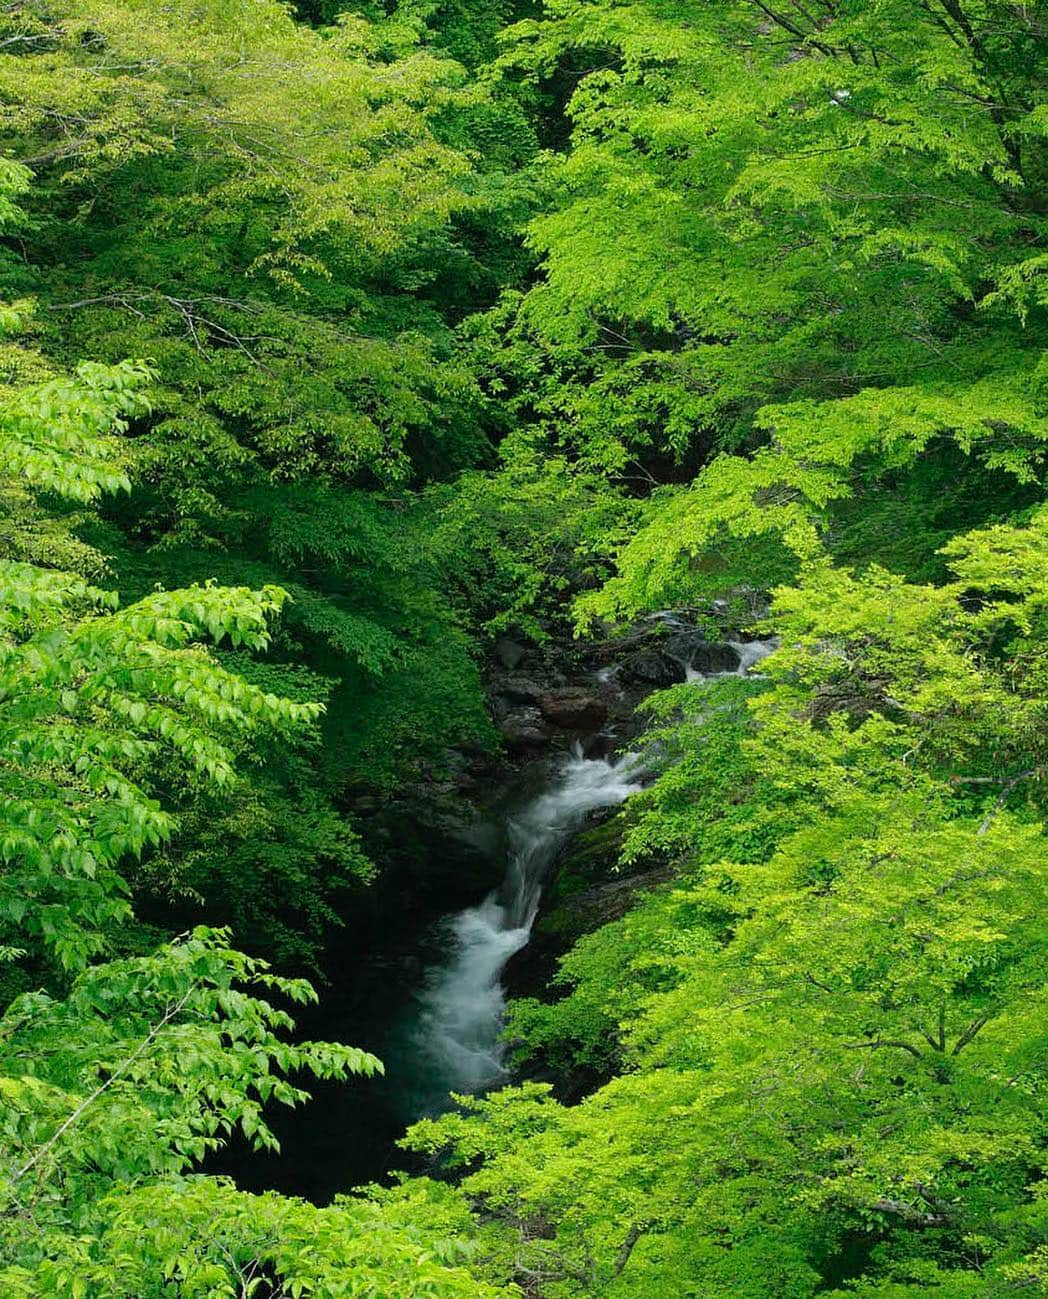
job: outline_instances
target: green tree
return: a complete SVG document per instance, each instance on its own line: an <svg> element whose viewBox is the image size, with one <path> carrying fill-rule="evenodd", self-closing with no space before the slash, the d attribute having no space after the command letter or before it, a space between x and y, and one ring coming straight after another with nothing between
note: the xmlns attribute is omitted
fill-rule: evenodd
<svg viewBox="0 0 1048 1299"><path fill-rule="evenodd" d="M289 1040L295 1021L265 996L297 1004L316 999L309 983L275 976L266 963L230 948L228 931L201 928L149 954L99 962L129 920L128 867L146 848L169 840L177 824L163 797L177 777L199 799L235 789L245 744L262 733L292 735L313 723L320 705L281 698L220 665L202 643L207 638L259 651L268 643L267 623L285 601L282 590L206 586L153 594L121 608L116 597L55 560L101 571L105 562L75 535L81 516L63 513L63 502L91 505L104 493L126 489L126 421L147 409L148 368L126 363L115 367L83 364L73 376L18 390L0 407L0 493L10 511L0 567L0 861L1 964L22 968L12 981L26 985L47 959L74 977L64 994L24 990L0 1017L0 1282L5 1294L63 1299L154 1294L214 1299L234 1292L302 1296L348 1292L411 1296L508 1296L480 1278L492 1248L473 1230L466 1204L448 1190L423 1184L324 1211L280 1197L241 1196L227 1181L194 1175L194 1166L236 1130L258 1147L276 1147L262 1107L304 1102L303 1076L334 1079L382 1070L374 1056L347 1045ZM12 198L26 179L15 170L6 177Z"/></svg>
<svg viewBox="0 0 1048 1299"><path fill-rule="evenodd" d="M563 965L571 993L541 1016L524 1008L513 1027L543 1053L593 1064L593 1047L614 1032L625 1070L574 1108L559 1105L536 1083L470 1104L474 1113L416 1125L411 1143L430 1151L448 1146L470 1169L463 1185L517 1227L548 1295L804 1295L856 1285L862 1294L1007 1293L1016 1275L1035 1279L1038 1265L1018 1258L1039 1245L1039 1205L1028 1189L1042 1177L1046 854L1043 827L1044 511L1021 527L996 527L959 538L948 550L954 581L934 589L873 570L859 578L821 561L805 566L803 584L778 591L771 616L783 646L766 662L770 683L677 686L667 707L688 712L658 743L664 772L639 804L628 852L669 854L678 879L623 920L586 940ZM754 695L740 716L738 693Z"/></svg>
<svg viewBox="0 0 1048 1299"><path fill-rule="evenodd" d="M85 355L113 362L126 355L150 356L158 378L150 412L135 420L135 491L107 508L114 529L104 539L124 586L136 593L206 579L281 585L294 596L278 651L339 683L328 716L342 718L321 781L387 781L422 753L437 757L449 743L488 739L477 679L410 489L434 476L447 476L487 455L475 384L455 345L448 319L493 290L458 221L500 222L462 147L441 141L476 97L456 64L425 50L409 50L390 62L377 29L350 15L322 34L295 23L280 3L84 5L18 8L6 16L0 60L0 125L6 147L36 172L31 225L21 233L35 270L18 278L35 292L41 346L63 365Z"/></svg>
<svg viewBox="0 0 1048 1299"><path fill-rule="evenodd" d="M885 494L902 493L910 568L927 563L945 538L933 519L953 508L973 527L1007 504L980 465L1023 461L1035 469L1041 438L1043 315L1039 304L1044 213L1044 32L1039 17L1001 4L823 4L781 7L729 0L711 4L550 4L545 14L508 30L504 73L541 85L571 68L570 147L548 161L549 203L529 224L528 238L543 271L533 287L507 297L491 365L533 439L603 469L630 490L651 498L650 523L625 554L623 583L635 587L634 607L684 602L746 573L739 545L760 546L760 526L724 525L718 548L708 547L710 495L670 484L688 480L715 453L767 447L751 471L758 505L806 498L817 512L853 495L886 512ZM951 467L923 482L902 471L918 455ZM951 455L953 438L979 453L962 473ZM775 546L765 546L762 563L785 575Z"/></svg>
<svg viewBox="0 0 1048 1299"><path fill-rule="evenodd" d="M649 760L658 777L627 814L626 860L672 866L676 878L564 958L556 1001L519 1005L509 1027L549 1067L598 1069L605 1081L579 1104L562 1105L543 1083L505 1090L412 1130L411 1145L448 1154L469 1192L519 1233L519 1274L548 1296L949 1296L1044 1291L1043 1010L1045 975L1043 312L1045 23L1029 8L992 4L725 4L558 4L509 33L502 68L541 86L574 69L569 147L549 164L554 200L528 227L543 270L535 285L504 300L486 355L537 456L553 451L639 497L640 524L618 548L615 576L577 604L582 626L771 589L763 631L780 639L760 678L681 686L654 700Z"/></svg>

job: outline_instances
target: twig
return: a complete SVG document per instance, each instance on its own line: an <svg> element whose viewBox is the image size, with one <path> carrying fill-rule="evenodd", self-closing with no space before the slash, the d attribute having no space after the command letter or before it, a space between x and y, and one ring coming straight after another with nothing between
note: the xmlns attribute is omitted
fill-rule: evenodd
<svg viewBox="0 0 1048 1299"><path fill-rule="evenodd" d="M16 1183L23 1177L43 1158L62 1136L97 1099L140 1057L161 1031L185 1006L195 989L195 985L190 987L179 1001L168 1009L135 1050L119 1067L82 1102L23 1167L14 1174L11 1180Z"/></svg>

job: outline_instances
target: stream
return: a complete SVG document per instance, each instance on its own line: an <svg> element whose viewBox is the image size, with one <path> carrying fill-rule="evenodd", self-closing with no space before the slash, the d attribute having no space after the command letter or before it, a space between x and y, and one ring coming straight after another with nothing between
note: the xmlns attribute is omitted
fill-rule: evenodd
<svg viewBox="0 0 1048 1299"><path fill-rule="evenodd" d="M416 1049L417 1076L423 1083L414 1089L417 1114L435 1113L447 1107L448 1092L475 1093L498 1083L507 1077L500 1035L507 994L499 978L511 956L527 944L548 875L561 846L594 810L617 806L640 787L639 756L631 753L617 759L586 758L578 748L553 770L548 788L506 818L507 868L502 884L477 906L463 910L442 922L451 958L430 968L417 995L417 1017L407 1036Z"/></svg>
<svg viewBox="0 0 1048 1299"><path fill-rule="evenodd" d="M346 951L344 967L331 969L318 1006L298 1016L305 1037L347 1041L376 1053L385 1063L385 1076L336 1082L302 1081L314 1099L299 1110L272 1109L266 1114L282 1146L279 1153L253 1151L237 1138L208 1171L231 1174L244 1191L276 1190L323 1203L354 1186L386 1178L395 1167L420 1172L422 1167L395 1146L410 1122L448 1110L451 1092L475 1094L508 1079L500 1037L507 994L500 978L509 959L527 943L546 882L562 847L595 810L614 808L640 787L640 760L632 753L619 758L585 757L578 747L569 754L525 763L501 792L491 813L503 872L502 884L475 905L433 920L402 923L368 936L364 952Z"/></svg>
<svg viewBox="0 0 1048 1299"><path fill-rule="evenodd" d="M348 1041L376 1053L385 1063L385 1076L331 1083L302 1080L314 1099L298 1111L275 1110L268 1117L281 1144L280 1154L253 1152L236 1140L209 1171L231 1173L245 1191L273 1189L323 1203L355 1186L387 1178L395 1168L422 1172L422 1163L397 1152L396 1143L411 1121L446 1111L454 1103L449 1093L479 1093L509 1080L501 1034L508 996L501 978L509 960L528 943L546 885L562 848L595 812L616 807L641 788L643 773L639 755L586 756L578 744L570 753L526 762L494 799L491 815L503 882L478 903L436 919L402 917L366 935L363 950L345 950L342 964L329 969L319 1006L300 1018L307 1037ZM688 681L747 674L774 648L775 641L729 642L739 658L735 670L700 672L681 659ZM606 669L597 679L606 690L616 688Z"/></svg>

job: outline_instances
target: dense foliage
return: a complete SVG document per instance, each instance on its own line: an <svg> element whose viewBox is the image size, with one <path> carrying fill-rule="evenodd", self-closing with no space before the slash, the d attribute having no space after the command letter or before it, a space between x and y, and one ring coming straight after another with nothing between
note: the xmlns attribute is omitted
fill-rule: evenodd
<svg viewBox="0 0 1048 1299"><path fill-rule="evenodd" d="M261 799L207 812L197 834L185 817L178 846L179 888L204 898L216 917L236 915L272 953L308 956L325 933L334 891L362 873L361 860L333 803L350 784L389 787L423 758L440 762L449 744L490 739L475 667L448 592L429 513L411 490L486 457L477 389L448 325L495 289L501 268L481 265L470 243L491 235L517 200L494 193L462 150L447 144L482 107L456 64L418 48L392 60L379 34L354 18L321 35L294 22L277 3L240 5L15 5L0 25L0 137L35 175L19 234L21 256L6 268L11 294L31 298L31 326L39 346L60 367L147 357L155 375L148 412L135 412L129 446L134 491L106 504L96 540L125 592L205 582L279 586L291 596L264 679L268 691L327 700L325 754L306 760L266 751ZM246 877L253 897L281 896L292 906L297 932L240 896ZM489 106L493 131L503 120L507 151L528 147L509 115ZM223 841L234 840L235 869L212 870L218 821Z"/></svg>
<svg viewBox="0 0 1048 1299"><path fill-rule="evenodd" d="M1048 1294L1045 1178L1048 592L1046 281L1048 12L997 0L550 0L539 6L251 0L18 0L0 14L0 864L0 1291L25 1299L276 1299L280 1296L779 1299ZM304 1102L303 1081L382 1069L366 1051L297 1038L288 1008L315 993L267 963L315 964L347 898L377 872L346 813L352 795L416 788L463 750L494 746L478 667L493 633L541 639L568 626L611 638L634 618L669 608L778 642L758 676L678 685L646 701L649 786L623 813L623 865L669 879L567 952L548 998L517 1003L508 1031L535 1072L587 1079L586 1097L527 1081L416 1125L405 1139L441 1172L313 1206L197 1171L232 1135L271 1148L270 1105Z"/></svg>

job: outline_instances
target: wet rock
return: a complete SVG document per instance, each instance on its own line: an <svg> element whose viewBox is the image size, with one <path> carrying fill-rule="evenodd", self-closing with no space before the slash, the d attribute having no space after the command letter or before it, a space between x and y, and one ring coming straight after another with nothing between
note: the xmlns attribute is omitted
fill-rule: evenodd
<svg viewBox="0 0 1048 1299"><path fill-rule="evenodd" d="M521 704L537 705L548 688L528 677L512 674L498 680L495 685L495 692L512 703Z"/></svg>
<svg viewBox="0 0 1048 1299"><path fill-rule="evenodd" d="M661 885L672 877L671 867L660 866L648 871L634 872L619 865L624 825L618 817L602 815L576 835L560 856L552 878L542 898L539 915L528 944L509 959L503 973L503 983L512 997L529 996L549 998L549 983L556 972L560 957L583 935L625 915L636 899L637 893Z"/></svg>
<svg viewBox="0 0 1048 1299"><path fill-rule="evenodd" d="M372 886L356 893L339 940L339 950L351 950L357 938L370 944L378 930L384 928L393 914L410 926L411 917L466 906L499 883L504 872L504 858L483 813L460 788L447 789L439 782L420 780L416 787L406 787L395 797L367 794L353 799L354 827L360 835L366 854L382 866Z"/></svg>
<svg viewBox="0 0 1048 1299"><path fill-rule="evenodd" d="M539 703L541 714L546 720L561 728L585 731L598 730L608 717L608 706L600 697L585 689L568 687L543 694Z"/></svg>
<svg viewBox="0 0 1048 1299"><path fill-rule="evenodd" d="M655 645L650 644L623 660L620 675L625 682L649 687L664 688L686 681L689 670L703 675L737 671L741 662L738 652L730 643L706 640L699 632L681 631L664 638Z"/></svg>
<svg viewBox="0 0 1048 1299"><path fill-rule="evenodd" d="M623 662L620 671L621 678L628 682L663 688L686 681L685 662L660 648L653 647L644 649L632 655Z"/></svg>
<svg viewBox="0 0 1048 1299"><path fill-rule="evenodd" d="M550 729L538 707L528 706L514 709L498 722L498 728L509 750L519 753L531 751L549 744L552 737Z"/></svg>
<svg viewBox="0 0 1048 1299"><path fill-rule="evenodd" d="M664 651L692 670L701 674L709 674L737 671L741 662L738 652L730 643L710 641L684 633L671 637L665 642Z"/></svg>
<svg viewBox="0 0 1048 1299"><path fill-rule="evenodd" d="M495 644L495 654L502 666L508 671L513 673L528 654L527 647L508 637L500 637Z"/></svg>

